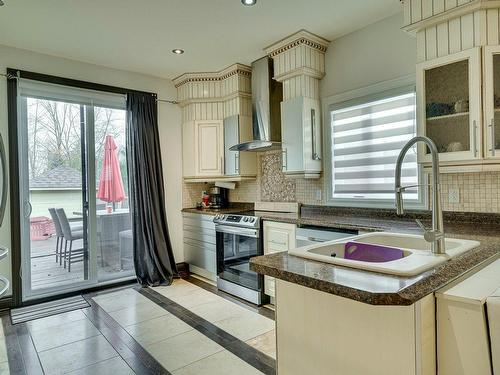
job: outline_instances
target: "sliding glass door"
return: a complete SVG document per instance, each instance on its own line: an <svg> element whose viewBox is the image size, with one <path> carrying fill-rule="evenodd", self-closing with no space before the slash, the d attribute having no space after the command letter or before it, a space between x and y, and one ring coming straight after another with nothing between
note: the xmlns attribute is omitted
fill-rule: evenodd
<svg viewBox="0 0 500 375"><path fill-rule="evenodd" d="M93 110L94 124L94 137L95 173L96 188L95 201L95 206L92 211L92 221L95 225L96 238L94 242L98 257L97 270L98 281L103 282L129 276L134 274L132 254L132 243L131 220L128 202L128 180L126 154L126 125L125 110L95 106Z"/></svg>
<svg viewBox="0 0 500 375"><path fill-rule="evenodd" d="M128 191L126 159L126 137L125 96L91 91L21 79L19 83L18 113L19 125L19 154L21 197L22 278L23 300L64 293L133 276L131 220L128 204Z"/></svg>
<svg viewBox="0 0 500 375"><path fill-rule="evenodd" d="M34 293L56 287L63 287L88 281L89 274L88 254L87 242L83 235L86 231L86 221L83 215L85 199L86 183L83 166L84 144L84 134L82 130L83 119L80 104L32 97L26 97L21 100L20 150L22 150L21 174L23 182L21 186L22 192L22 223L21 228L23 235L23 260L27 264L22 270L23 283ZM70 241L64 240L61 225L56 226L60 221L58 214L65 215L64 220L73 235ZM64 211L58 213L59 208ZM71 246L71 257L69 253Z"/></svg>

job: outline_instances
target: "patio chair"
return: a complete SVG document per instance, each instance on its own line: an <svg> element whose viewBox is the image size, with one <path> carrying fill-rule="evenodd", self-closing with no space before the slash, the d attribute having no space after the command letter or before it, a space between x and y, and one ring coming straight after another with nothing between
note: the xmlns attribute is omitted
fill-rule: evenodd
<svg viewBox="0 0 500 375"><path fill-rule="evenodd" d="M65 212L63 208L57 208L56 213L59 219L65 242L64 251L64 268L66 268L66 262L68 262L68 271L71 272L71 264L78 262L83 261L83 257L85 248L73 249L73 242L77 240L83 239L84 234L83 229L77 230L72 228Z"/></svg>
<svg viewBox="0 0 500 375"><path fill-rule="evenodd" d="M61 224L58 217L56 212L56 208L49 208L48 210L52 220L53 221L56 234L56 249L55 247L56 262L59 261L59 265L62 265L62 260L63 256L62 252L63 248L63 243L64 237L62 229ZM76 231L84 229L82 223L71 223L70 225L72 230Z"/></svg>

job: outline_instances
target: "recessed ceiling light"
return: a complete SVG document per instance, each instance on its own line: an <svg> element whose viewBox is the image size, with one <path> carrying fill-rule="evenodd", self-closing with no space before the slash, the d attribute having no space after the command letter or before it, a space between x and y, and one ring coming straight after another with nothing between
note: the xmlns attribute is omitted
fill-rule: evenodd
<svg viewBox="0 0 500 375"><path fill-rule="evenodd" d="M252 6L256 4L257 0L241 0L242 4L246 6Z"/></svg>
<svg viewBox="0 0 500 375"><path fill-rule="evenodd" d="M173 48L172 53L177 54L179 55L184 53L184 50L180 49L174 49Z"/></svg>

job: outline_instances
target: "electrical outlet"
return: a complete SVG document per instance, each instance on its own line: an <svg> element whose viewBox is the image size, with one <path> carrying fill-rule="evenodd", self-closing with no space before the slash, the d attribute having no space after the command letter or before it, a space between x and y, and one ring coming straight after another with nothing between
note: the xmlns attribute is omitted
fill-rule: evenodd
<svg viewBox="0 0 500 375"><path fill-rule="evenodd" d="M457 187L453 187L448 189L448 199L449 203L459 203L460 201L460 197L459 188Z"/></svg>
<svg viewBox="0 0 500 375"><path fill-rule="evenodd" d="M316 201L321 201L322 199L322 191L321 189L317 189L315 193L315 197Z"/></svg>

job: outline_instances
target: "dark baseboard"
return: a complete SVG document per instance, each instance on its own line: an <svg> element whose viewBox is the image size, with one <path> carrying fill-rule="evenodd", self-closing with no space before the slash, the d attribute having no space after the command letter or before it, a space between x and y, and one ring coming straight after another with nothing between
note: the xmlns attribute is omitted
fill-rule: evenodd
<svg viewBox="0 0 500 375"><path fill-rule="evenodd" d="M6 310L10 309L13 305L13 298L14 297L10 296L8 297L7 297L0 299L0 311Z"/></svg>
<svg viewBox="0 0 500 375"><path fill-rule="evenodd" d="M176 264L179 275L180 278L185 279L189 278L190 274L189 268L189 264L185 262L181 262Z"/></svg>

